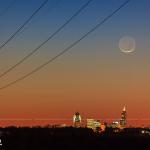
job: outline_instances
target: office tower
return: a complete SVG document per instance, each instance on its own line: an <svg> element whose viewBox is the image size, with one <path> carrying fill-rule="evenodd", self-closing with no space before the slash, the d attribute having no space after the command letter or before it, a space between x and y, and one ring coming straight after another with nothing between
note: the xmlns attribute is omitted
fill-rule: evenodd
<svg viewBox="0 0 150 150"><path fill-rule="evenodd" d="M87 119L87 128L90 128L94 130L92 131L99 132L100 130L101 125L100 121L92 119Z"/></svg>
<svg viewBox="0 0 150 150"><path fill-rule="evenodd" d="M124 128L125 126L126 128L126 122L127 124L126 119L127 113L126 112L126 108L124 107L122 112L121 115L120 126Z"/></svg>
<svg viewBox="0 0 150 150"><path fill-rule="evenodd" d="M76 112L73 116L73 126L77 128L81 127L81 114L80 116L79 112Z"/></svg>

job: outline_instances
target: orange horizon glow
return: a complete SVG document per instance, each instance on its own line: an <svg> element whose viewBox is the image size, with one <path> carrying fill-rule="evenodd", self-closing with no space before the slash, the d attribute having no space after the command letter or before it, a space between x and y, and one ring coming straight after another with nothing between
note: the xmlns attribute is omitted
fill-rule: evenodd
<svg viewBox="0 0 150 150"><path fill-rule="evenodd" d="M150 49L149 19L149 2L136 1L138 2L132 2L107 22L100 28L94 32L69 51L60 57L31 76L7 88L0 91L0 126L16 125L23 126L28 126L64 123L71 125L73 114L77 111L85 118L102 118L102 120L112 119L121 117L121 112L124 106L126 106L127 112L127 119L134 119L127 124L130 126L150 126L150 68ZM85 11L74 20L61 32L45 45L34 55L6 75L0 79L0 88L5 85L21 77L60 53L65 48L78 39L104 18L122 3L114 0L110 1L106 0L104 1L94 1L87 7ZM37 23L31 22L31 26L19 34L3 48L0 54L0 75L23 58L34 49L51 34L85 2L83 1L68 1L60 4L56 10L44 16L45 7L37 16ZM1 26L0 45L14 32L19 25L23 23L33 10L36 7L42 2L39 1L31 3L18 1L14 7L12 13L5 14L8 17L1 18ZM126 54L119 49L119 40L125 36L129 36L135 38L136 46L133 52ZM60 120L48 121L35 121L34 118L47 118L54 119L60 118ZM14 120L18 118L33 118L33 120L24 121ZM47 6L47 10L52 7L51 3L55 3L50 0ZM129 47L123 43L122 48ZM69 119L69 121L62 121L63 118ZM12 121L7 120L7 118L13 119ZM38 23L38 17L41 18Z"/></svg>

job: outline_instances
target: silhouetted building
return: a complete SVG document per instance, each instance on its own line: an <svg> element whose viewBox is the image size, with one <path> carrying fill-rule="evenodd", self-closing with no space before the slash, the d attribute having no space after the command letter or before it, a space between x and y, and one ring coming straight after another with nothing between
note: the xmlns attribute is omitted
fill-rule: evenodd
<svg viewBox="0 0 150 150"><path fill-rule="evenodd" d="M96 132L100 131L101 124L100 121L92 119L87 119L87 128L89 128L94 129L92 130Z"/></svg>
<svg viewBox="0 0 150 150"><path fill-rule="evenodd" d="M81 127L81 114L80 116L79 112L76 112L73 116L73 126L77 128Z"/></svg>
<svg viewBox="0 0 150 150"><path fill-rule="evenodd" d="M112 122L113 123L109 126L111 127L114 128L119 128L120 126L120 125L118 121L116 121Z"/></svg>
<svg viewBox="0 0 150 150"><path fill-rule="evenodd" d="M126 120L127 113L126 112L126 108L124 107L122 112L121 115L120 126L124 128L124 126L125 128L127 123Z"/></svg>

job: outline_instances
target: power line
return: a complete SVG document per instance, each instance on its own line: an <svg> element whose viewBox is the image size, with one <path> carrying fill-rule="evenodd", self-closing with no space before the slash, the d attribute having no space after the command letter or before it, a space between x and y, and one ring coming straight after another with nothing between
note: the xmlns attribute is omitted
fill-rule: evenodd
<svg viewBox="0 0 150 150"><path fill-rule="evenodd" d="M5 42L1 44L0 49L1 51L2 49L6 44L7 46L7 42L8 43L21 31L28 22L30 22L31 19L43 8L48 1L49 0L44 0L44 1L40 6L40 7L36 9L28 19L15 31Z"/></svg>
<svg viewBox="0 0 150 150"><path fill-rule="evenodd" d="M67 21L66 20L64 24L63 24L53 33L44 41L36 48L29 53L14 65L12 66L4 72L1 74L0 73L0 78L4 76L14 69L21 64L31 56L35 53L42 47L50 40L62 30L66 26L77 16L90 4L90 2L94 1L93 0L89 0L77 10Z"/></svg>
<svg viewBox="0 0 150 150"><path fill-rule="evenodd" d="M111 13L107 16L101 21L97 24L90 30L82 36L77 40L71 44L66 48L63 50L58 54L52 58L48 60L48 61L37 67L35 69L21 77L1 87L0 86L0 90L4 89L12 85L17 83L17 82L21 81L35 73L50 63L54 61L59 57L63 55L63 54L67 52L76 45L90 34L96 30L107 21L113 16L120 10L130 2L132 0L128 0L125 2L116 9Z"/></svg>
<svg viewBox="0 0 150 150"><path fill-rule="evenodd" d="M16 0L12 0L4 10L0 13L0 17L4 15L6 13L7 13L8 10L15 4Z"/></svg>
<svg viewBox="0 0 150 150"><path fill-rule="evenodd" d="M42 13L41 14L39 17L34 19L35 20L29 21L31 22L27 24L29 25L25 25L27 26L23 28L20 32L21 33L22 33L26 30L32 25L40 21L42 19L40 18L44 18L43 17L48 15L48 13L52 12L55 8L59 6L60 2L64 1L62 0L58 0L54 2L56 3L54 5L50 5L52 6L46 11Z"/></svg>

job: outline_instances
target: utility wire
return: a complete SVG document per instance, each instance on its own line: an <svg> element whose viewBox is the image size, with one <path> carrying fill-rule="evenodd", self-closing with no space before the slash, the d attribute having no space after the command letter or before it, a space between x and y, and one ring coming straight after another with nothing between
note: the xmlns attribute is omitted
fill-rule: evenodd
<svg viewBox="0 0 150 150"><path fill-rule="evenodd" d="M112 17L120 10L128 4L131 0L127 0L111 13L107 16L101 21L97 24L90 30L82 36L77 40L71 44L66 48L59 53L55 56L47 61L41 65L35 68L35 69L21 77L1 87L0 86L0 90L4 89L12 85L16 84L16 83L21 81L35 73L50 63L54 61L61 56L67 52L72 48L75 46L81 41L85 38L90 34L96 30L107 21Z"/></svg>
<svg viewBox="0 0 150 150"><path fill-rule="evenodd" d="M7 45L19 32L24 28L27 23L28 25L28 21L29 23L31 19L32 21L32 19L45 5L48 1L49 0L44 0L44 1L40 6L40 7L36 9L28 19L15 31L6 41L2 43L0 47L0 51L1 51L3 47Z"/></svg>
<svg viewBox="0 0 150 150"><path fill-rule="evenodd" d="M0 78L4 76L14 69L21 64L31 56L35 53L41 48L50 40L62 30L64 30L62 29L66 27L64 26L66 26L77 16L90 4L90 2L94 1L93 0L89 0L77 10L67 21L66 20L64 24L63 24L53 33L44 41L36 48L34 49L29 53L25 56L19 61L14 65L12 66L11 67L1 74L0 73Z"/></svg>
<svg viewBox="0 0 150 150"><path fill-rule="evenodd" d="M7 4L9 5L1 12L0 13L0 17L7 13L8 10L15 4L16 0L13 0L9 3L11 4Z"/></svg>
<svg viewBox="0 0 150 150"><path fill-rule="evenodd" d="M52 8L50 8L46 11L42 13L41 14L39 17L34 19L35 20L30 21L30 23L28 23L28 25L24 28L22 29L20 33L22 33L26 30L32 25L40 21L41 19L42 18L48 15L48 13L52 12L54 9L60 5L60 2L64 1L62 0L58 0L54 2L56 3L52 6L50 7Z"/></svg>

